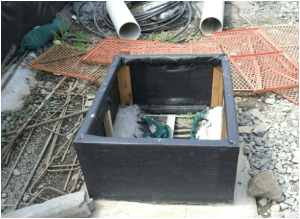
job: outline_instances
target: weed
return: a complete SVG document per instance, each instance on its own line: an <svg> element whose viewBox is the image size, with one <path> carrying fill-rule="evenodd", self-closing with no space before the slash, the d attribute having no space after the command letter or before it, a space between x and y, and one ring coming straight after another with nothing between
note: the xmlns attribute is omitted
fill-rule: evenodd
<svg viewBox="0 0 300 219"><path fill-rule="evenodd" d="M179 39L174 38L169 34L165 32L162 31L161 33L152 33L150 37L147 39L153 41L158 41L167 40L167 42L174 42Z"/></svg>
<svg viewBox="0 0 300 219"><path fill-rule="evenodd" d="M86 49L88 46L89 45L81 42L77 42L76 44L75 42L74 49L76 49L81 53L86 53Z"/></svg>
<svg viewBox="0 0 300 219"><path fill-rule="evenodd" d="M59 48L55 48L55 51L58 52L59 52Z"/></svg>
<svg viewBox="0 0 300 219"><path fill-rule="evenodd" d="M268 24L272 25L273 23L274 22L270 20L266 20L261 22L260 21L259 26L264 26L262 25Z"/></svg>
<svg viewBox="0 0 300 219"><path fill-rule="evenodd" d="M77 40L86 41L91 39L85 34L81 32L77 32L76 37Z"/></svg>

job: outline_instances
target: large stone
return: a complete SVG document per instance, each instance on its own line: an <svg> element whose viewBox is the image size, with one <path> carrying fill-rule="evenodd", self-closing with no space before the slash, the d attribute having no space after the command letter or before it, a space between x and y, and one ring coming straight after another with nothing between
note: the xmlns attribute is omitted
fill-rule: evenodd
<svg viewBox="0 0 300 219"><path fill-rule="evenodd" d="M261 134L263 135L270 127L267 123L263 121L264 122L262 122L253 129L253 132L257 134Z"/></svg>
<svg viewBox="0 0 300 219"><path fill-rule="evenodd" d="M65 217L72 218L87 217L91 215L91 213L94 209L93 199L87 199L86 194L84 191L73 193L55 198L40 204L35 204L9 213L1 216L5 218L67 218Z"/></svg>
<svg viewBox="0 0 300 219"><path fill-rule="evenodd" d="M283 212L284 218L299 218L299 212L294 212L287 210Z"/></svg>
<svg viewBox="0 0 300 219"><path fill-rule="evenodd" d="M276 204L274 205L272 205L270 209L272 212L279 212L280 210L280 205Z"/></svg>
<svg viewBox="0 0 300 219"><path fill-rule="evenodd" d="M251 112L252 115L257 118L261 121L265 121L265 117L262 115L258 109L253 109Z"/></svg>
<svg viewBox="0 0 300 219"><path fill-rule="evenodd" d="M259 206L263 206L262 207L267 205L268 204L268 200L266 198L262 198L257 202L261 205Z"/></svg>
<svg viewBox="0 0 300 219"><path fill-rule="evenodd" d="M256 175L248 181L248 192L249 196L254 197L264 197L268 199L279 199L281 196L281 191L279 187L278 183L273 173L269 171L265 172L262 172Z"/></svg>
<svg viewBox="0 0 300 219"><path fill-rule="evenodd" d="M271 212L271 218L283 218L284 214L283 212Z"/></svg>
<svg viewBox="0 0 300 219"><path fill-rule="evenodd" d="M274 104L276 100L274 99L276 98L268 98L268 100L267 98L265 102L269 104Z"/></svg>

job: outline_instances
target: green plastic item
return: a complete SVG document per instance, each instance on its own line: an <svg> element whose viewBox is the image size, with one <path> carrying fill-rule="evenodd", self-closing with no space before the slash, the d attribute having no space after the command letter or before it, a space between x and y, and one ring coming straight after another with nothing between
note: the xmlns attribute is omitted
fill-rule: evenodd
<svg viewBox="0 0 300 219"><path fill-rule="evenodd" d="M163 126L161 125L157 125L153 119L149 118L140 118L143 120L147 122L149 128L151 133L153 134L155 138L171 138L170 127L167 125Z"/></svg>
<svg viewBox="0 0 300 219"><path fill-rule="evenodd" d="M190 138L191 140L195 140L196 130L199 125L199 120L203 118L206 114L206 110L204 110L201 112L196 113L191 126L190 134Z"/></svg>
<svg viewBox="0 0 300 219"><path fill-rule="evenodd" d="M20 48L17 53L20 55L26 50L24 49L30 49L34 50L40 48L41 48L49 42L53 36L53 33L59 33L59 27L60 25L64 27L64 29L68 30L71 25L71 22L69 18L69 13L63 10L57 14L55 19L52 23L46 24L42 26L37 27L28 32L23 38L20 44Z"/></svg>
<svg viewBox="0 0 300 219"><path fill-rule="evenodd" d="M57 33L59 30L59 25L58 21L54 21L53 23L47 24L33 29L26 34L23 38L20 45L21 48L18 50L18 54L21 55L25 50L26 49L37 49L42 47L48 43L53 36L52 32L53 32Z"/></svg>

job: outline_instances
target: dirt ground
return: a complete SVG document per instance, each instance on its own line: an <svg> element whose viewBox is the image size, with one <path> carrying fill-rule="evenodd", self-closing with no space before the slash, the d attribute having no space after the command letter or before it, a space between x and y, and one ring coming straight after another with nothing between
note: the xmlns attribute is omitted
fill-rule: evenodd
<svg viewBox="0 0 300 219"><path fill-rule="evenodd" d="M47 159L56 155L61 146L67 142L67 135L73 132L73 128L77 126L83 120L83 116L77 115L63 120L60 129L55 131L60 133L57 137L57 141L52 145L53 151L52 156L49 156L51 147L48 147L43 156L35 174L34 174L26 192L21 196L21 192L24 186L29 179L32 170L36 164L51 132L55 123L51 123L35 128L24 150L16 167L12 169L25 144L27 138L30 134L30 130L23 133L18 139L10 154L7 165L2 164L1 171L1 182L2 186L6 181L9 173L15 169L10 180L9 181L6 188L2 189L1 210L4 214L12 211L18 199L22 199L18 208L24 207L31 203L39 203L62 194L56 190L66 193L77 191L81 188L84 183L84 178L77 164L79 163L73 144L71 143L68 149L64 148L54 160L51 166L74 164L75 169L70 176L70 171L44 172ZM228 3L225 4L224 20L224 29L236 29L250 27L250 23L258 26L266 24L298 24L299 20L299 2L234 2L235 5ZM68 78L36 116L30 124L47 120L50 115L62 106L66 102L68 90L71 98L87 83L73 78ZM45 97L59 82L64 77L43 71L38 71L36 78L40 87L32 88L32 93L23 109L28 109L30 112L41 104ZM255 94L251 92L249 93L235 93L236 107L246 111L250 109L257 108L261 111L267 111L269 106L262 101L269 97L272 93ZM67 110L67 114L85 109L85 104L87 96L96 94L100 86L99 84L93 84L87 88L83 94L84 100L82 96L77 97L69 103ZM101 38L88 32L78 22L73 20L71 33L84 32L92 39L93 43L89 48L91 48L101 41ZM2 133L7 132L6 125L12 125L13 121L18 121L21 116L2 113L1 118L1 125ZM258 203L258 213L264 217L270 217L271 202L262 208ZM194 32L197 28L199 24L199 18L194 17L188 29L184 34L188 35ZM103 30L112 38L118 38L116 32L104 26ZM2 147L8 143L12 137L6 136L2 136ZM90 27L96 29L92 20L87 19L86 24ZM139 39L144 40L148 39L151 34L141 34ZM166 32L171 35L178 31L182 26ZM37 195L41 191L40 198L33 200L33 196ZM238 7L240 13L245 19L242 18L236 13ZM63 167L53 167L54 171ZM32 194L27 190L32 186ZM46 47L50 48L53 43L49 43ZM103 22L99 21L99 26L103 26ZM40 56L41 51L35 53ZM58 117L58 113L53 118ZM67 179L69 183L66 185ZM22 124L17 127L20 128Z"/></svg>

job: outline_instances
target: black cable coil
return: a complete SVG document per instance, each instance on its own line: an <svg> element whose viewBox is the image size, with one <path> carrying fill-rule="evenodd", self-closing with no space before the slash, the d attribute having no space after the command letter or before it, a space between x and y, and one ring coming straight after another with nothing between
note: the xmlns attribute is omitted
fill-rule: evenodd
<svg viewBox="0 0 300 219"><path fill-rule="evenodd" d="M193 16L195 12L193 7L193 5L202 17L202 13L199 7L192 1L171 1L156 7L151 8L149 11L141 15L134 16L140 27L142 33L150 33L155 32L166 31L177 27L184 24L186 25L171 38L175 38L184 32L188 27L191 22ZM94 23L99 32L93 30L87 26L80 20L79 16L79 12L83 5L88 2L83 2L80 6L77 11L77 17L80 24L84 26L88 31L97 35L103 38L110 38L103 31L99 26L96 20L96 14L97 10L101 5L100 15L103 21L108 28L115 30L113 24L108 15L106 8L106 1L100 1L94 9ZM156 22L145 23L145 21L151 18L177 6L177 5L181 5L180 9L178 12L167 18ZM186 9L188 9L189 17L180 23L172 24L182 17ZM186 38L176 41L176 43L182 42L189 38L195 36L200 30L200 24L193 34ZM128 5L134 3L127 1L126 4ZM165 39L161 41L164 42L169 39ZM150 27L148 26L159 25L154 27ZM171 26L169 25L174 24Z"/></svg>

